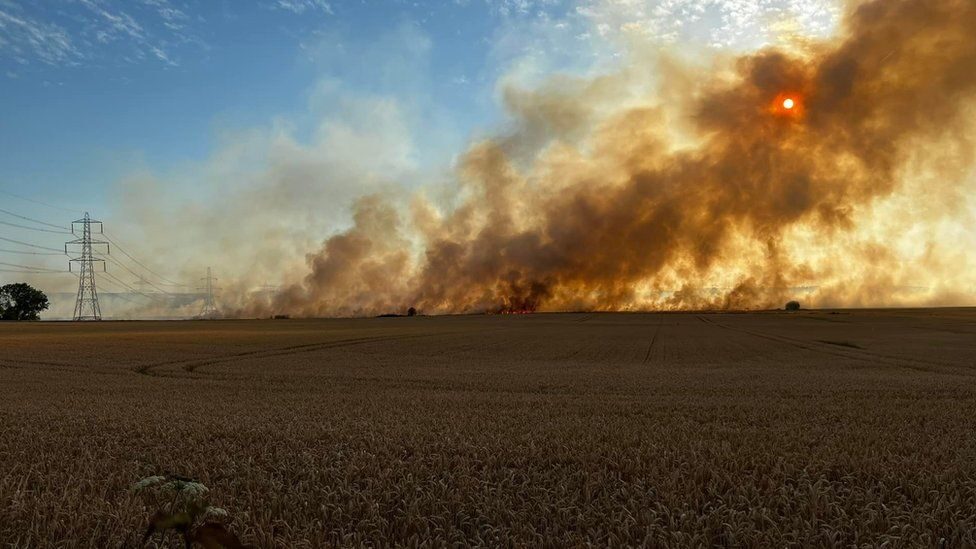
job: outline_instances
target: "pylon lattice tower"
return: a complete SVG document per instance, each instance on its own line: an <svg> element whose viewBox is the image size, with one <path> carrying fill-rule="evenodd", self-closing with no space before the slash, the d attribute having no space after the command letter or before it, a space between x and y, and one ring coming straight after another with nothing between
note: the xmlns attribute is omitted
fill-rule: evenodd
<svg viewBox="0 0 976 549"><path fill-rule="evenodd" d="M80 225L81 237L65 243L65 254L69 254L68 245L81 245L81 256L69 259L69 271L73 271L72 266L76 263L80 264L78 292L73 316L73 320L78 321L101 320L101 314L96 285L94 263L101 263L105 271L105 263L103 259L94 258L93 247L104 245L106 253L110 253L109 242L101 240L92 240L92 225L98 225L98 233L103 235L103 227L102 222L91 219L87 211L83 218L72 222L71 226L72 234L78 236L76 225Z"/></svg>
<svg viewBox="0 0 976 549"><path fill-rule="evenodd" d="M219 316L219 312L215 303L214 294L214 290L219 290L213 284L217 279L213 277L211 268L207 267L207 276L203 279L205 286L198 289L205 291L204 302L200 315L203 318L216 318Z"/></svg>

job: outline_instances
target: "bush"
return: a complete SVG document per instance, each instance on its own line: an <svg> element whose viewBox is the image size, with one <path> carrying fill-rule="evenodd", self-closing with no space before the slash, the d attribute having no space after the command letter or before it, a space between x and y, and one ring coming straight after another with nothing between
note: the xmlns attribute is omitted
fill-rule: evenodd
<svg viewBox="0 0 976 549"><path fill-rule="evenodd" d="M786 304L785 309L787 311L796 311L800 310L801 307L799 302L797 301L790 301Z"/></svg>
<svg viewBox="0 0 976 549"><path fill-rule="evenodd" d="M407 312L407 316L410 317L416 316L417 312L417 311L414 307L410 307Z"/></svg>

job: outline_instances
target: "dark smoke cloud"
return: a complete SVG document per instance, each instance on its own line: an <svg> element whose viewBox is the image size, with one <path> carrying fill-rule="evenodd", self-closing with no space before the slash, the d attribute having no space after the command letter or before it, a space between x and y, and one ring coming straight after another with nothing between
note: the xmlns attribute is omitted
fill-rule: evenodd
<svg viewBox="0 0 976 549"><path fill-rule="evenodd" d="M612 78L542 89L534 93L505 95L520 125L516 133L474 144L459 163L457 202L449 208L435 207L419 194L408 207L378 195L357 202L353 228L326 241L321 250L308 256L308 276L267 303L251 303L241 314L360 315L416 308L428 312L720 307L744 308L780 305L800 287L840 276L846 287L821 287L820 303L841 305L888 304L902 279L894 275L900 258L884 242L864 237L872 205L901 191L912 170L946 181L937 191L951 193L973 166L972 111L976 82L976 3L971 0L875 0L850 7L840 38L796 50L768 49L736 59L727 71L678 66L684 76L666 81L654 97L670 99L608 111L589 108L613 82ZM819 256L808 258L796 243L816 240ZM797 107L789 112L780 106L784 97L796 98ZM940 161L924 163L928 150ZM678 139L679 128L691 138Z"/></svg>

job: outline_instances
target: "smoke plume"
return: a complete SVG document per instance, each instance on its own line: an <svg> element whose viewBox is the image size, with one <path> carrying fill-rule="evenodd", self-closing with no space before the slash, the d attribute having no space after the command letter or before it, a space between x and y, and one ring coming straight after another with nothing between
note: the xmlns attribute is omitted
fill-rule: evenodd
<svg viewBox="0 0 976 549"><path fill-rule="evenodd" d="M363 197L354 205L354 224L307 256L307 274L275 296L245 304L239 314L354 315L401 311L412 305L426 313L769 307L796 296L811 304L837 306L950 303L972 289L964 273L972 254L952 250L973 213L965 203L974 168L973 120L976 91L976 4L971 0L875 0L850 5L839 35L829 41L760 50L734 59L712 59L705 63L679 61L680 55L633 52L631 65L617 74L586 80L569 78L533 91L508 89L503 96L517 126L510 133L473 144L457 164L457 188L449 199L433 199L424 190L405 200L380 194ZM656 87L639 100L616 103L615 91L642 71L662 75Z"/></svg>

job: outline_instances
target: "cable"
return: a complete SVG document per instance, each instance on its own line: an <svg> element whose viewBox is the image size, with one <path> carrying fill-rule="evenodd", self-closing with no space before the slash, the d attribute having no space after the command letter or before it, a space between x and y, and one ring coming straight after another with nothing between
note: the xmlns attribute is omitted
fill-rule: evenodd
<svg viewBox="0 0 976 549"><path fill-rule="evenodd" d="M127 297L123 294L118 292L100 292L101 295L106 296L110 296L121 299L127 302L137 305L144 305L136 301Z"/></svg>
<svg viewBox="0 0 976 549"><path fill-rule="evenodd" d="M9 267L13 267L23 269L29 269L37 271L56 272L61 272L60 270L43 267L39 267L24 265L2 262L0 262L0 265Z"/></svg>
<svg viewBox="0 0 976 549"><path fill-rule="evenodd" d="M165 303L165 301L160 298L156 296L139 291L133 288L110 273L106 272L101 274L104 276L107 276L123 287L127 289L131 292L141 295L152 300L159 300Z"/></svg>
<svg viewBox="0 0 976 549"><path fill-rule="evenodd" d="M139 294L154 300L154 297L148 294L146 294L135 289L109 272L103 272L102 275L109 278L119 285L133 293Z"/></svg>
<svg viewBox="0 0 976 549"><path fill-rule="evenodd" d="M0 193L25 201L55 209L59 210L76 215L81 212L78 210L73 210L40 201L15 194L0 188Z"/></svg>
<svg viewBox="0 0 976 549"><path fill-rule="evenodd" d="M0 253L9 253L26 255L43 256L58 256L67 255L63 252L37 252L16 250L0 249Z"/></svg>
<svg viewBox="0 0 976 549"><path fill-rule="evenodd" d="M138 265L161 280L170 285L187 287L187 285L176 283L150 269L145 265L134 258L121 246L114 240L107 235L103 233L102 236L116 247L120 251L131 260Z"/></svg>
<svg viewBox="0 0 976 549"><path fill-rule="evenodd" d="M147 298L151 301L155 300L163 302L165 304L166 302L155 296L143 293L131 287L116 277L107 272L102 274L114 280L113 285L121 286L125 289L129 290L129 292L137 294ZM115 293L108 294L139 306L145 306L145 304L134 300L127 297L121 293L115 292ZM105 282L103 277L101 282Z"/></svg>
<svg viewBox="0 0 976 549"><path fill-rule="evenodd" d="M29 243L7 238L3 237L0 237L0 241L4 241L7 242L21 245L37 249L47 250L52 251L59 252L63 254L63 250Z"/></svg>
<svg viewBox="0 0 976 549"><path fill-rule="evenodd" d="M47 229L27 226L23 225L16 224L3 221L0 221L0 224L18 228L44 232L62 234L73 235L73 233L67 231Z"/></svg>
<svg viewBox="0 0 976 549"><path fill-rule="evenodd" d="M96 283L97 284L101 284L106 282L103 278L99 277ZM115 282L107 281L107 283L112 284L113 286L120 287L119 283ZM101 273L104 274L108 274L106 273Z"/></svg>
<svg viewBox="0 0 976 549"><path fill-rule="evenodd" d="M0 213L4 213L11 216L24 220L29 221L43 225L64 230L70 230L69 228L35 219L8 211L9 210L0 209Z"/></svg>
<svg viewBox="0 0 976 549"><path fill-rule="evenodd" d="M4 269L0 269L0 272L5 273L34 274L32 275L49 274L69 274L69 271L57 271L53 270L49 271L36 271L22 270Z"/></svg>
<svg viewBox="0 0 976 549"><path fill-rule="evenodd" d="M23 220L55 228L60 230L45 229L1 221L0 224L23 229L62 234L75 235L68 228L15 213L1 208L0 212ZM135 258L113 239L103 234L103 236L130 260L146 271L162 280L161 285L166 285L187 288L191 286L174 282L154 271ZM26 246L37 249L47 250L59 253L42 254L44 253L9 250L0 250L10 253L18 253L28 255L66 255L64 252L56 249L0 237L1 240ZM111 255L94 254L106 258L164 294L169 295L171 294L144 277L136 273ZM28 201L32 200L4 191L4 193Z"/></svg>
<svg viewBox="0 0 976 549"><path fill-rule="evenodd" d="M142 304L125 296L126 295L117 291L112 292L108 292L101 288L98 292L102 295L109 295L137 305L142 305ZM103 285L107 282L114 286L118 287L120 285L118 283L104 280L104 278L100 278L100 282L99 284Z"/></svg>
<svg viewBox="0 0 976 549"><path fill-rule="evenodd" d="M101 258L107 258L116 265L121 267L137 278L145 282L163 294L170 295L170 293L160 288L145 278L136 273L123 264L112 256L103 254L92 254Z"/></svg>

